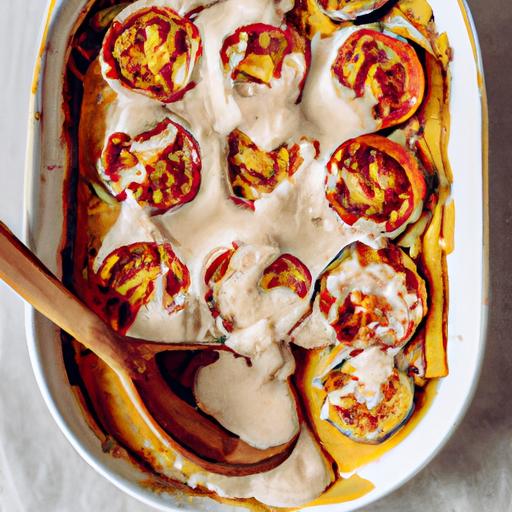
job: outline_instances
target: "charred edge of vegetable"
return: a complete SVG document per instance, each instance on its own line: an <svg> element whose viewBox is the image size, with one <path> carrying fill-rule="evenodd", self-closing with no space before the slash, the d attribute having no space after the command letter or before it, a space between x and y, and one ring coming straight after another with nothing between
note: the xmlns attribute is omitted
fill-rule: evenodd
<svg viewBox="0 0 512 512"><path fill-rule="evenodd" d="M315 33L319 33L323 35L329 35L342 26L351 25L357 26L380 22L398 4L400 0L390 0L381 7L370 13L359 16L352 20L335 20L331 18L321 9L316 0L295 0L295 4L292 10L286 14L286 22L303 32L310 40Z"/></svg>

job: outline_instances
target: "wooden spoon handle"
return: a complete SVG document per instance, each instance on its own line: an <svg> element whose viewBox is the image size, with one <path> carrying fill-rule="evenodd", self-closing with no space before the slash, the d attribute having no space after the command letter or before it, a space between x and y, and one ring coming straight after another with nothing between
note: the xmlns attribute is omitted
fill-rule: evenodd
<svg viewBox="0 0 512 512"><path fill-rule="evenodd" d="M68 290L64 286L26 246L0 221L0 278L4 281L37 310L96 354L117 372L126 373L126 348L118 337L103 321Z"/></svg>

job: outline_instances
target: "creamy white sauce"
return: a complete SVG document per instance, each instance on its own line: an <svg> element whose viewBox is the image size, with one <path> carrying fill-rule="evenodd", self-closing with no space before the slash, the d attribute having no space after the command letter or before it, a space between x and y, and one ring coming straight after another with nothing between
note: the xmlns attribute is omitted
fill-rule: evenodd
<svg viewBox="0 0 512 512"><path fill-rule="evenodd" d="M368 92L363 98L357 98L353 90L343 86L330 70L336 59L338 51L349 36L361 28L351 26L339 30L328 37L315 36L312 41L312 64L304 91L302 103L306 118L313 124L318 137L321 141L322 151L330 156L340 144L351 138L364 134L374 132L378 129L378 123L373 116L373 108L377 101Z"/></svg>
<svg viewBox="0 0 512 512"><path fill-rule="evenodd" d="M248 477L227 477L219 475L201 473L194 475L188 480L188 484L192 486L203 485L223 497L254 498L267 505L277 507L295 507L303 505L319 496L322 492L331 482L332 472L310 432L303 426L296 448L285 462L273 470L268 472Z"/></svg>
<svg viewBox="0 0 512 512"><path fill-rule="evenodd" d="M270 328L275 341L283 340L291 329L309 309L309 304L307 300L301 298L288 288L280 287L266 291L259 288L259 282L264 271L280 254L279 248L270 246L257 247L251 246L242 246L235 253L231 259L227 273L214 293L214 298L219 309L221 316L225 318L234 319L236 329L245 329L261 321L266 321Z"/></svg>
<svg viewBox="0 0 512 512"><path fill-rule="evenodd" d="M298 431L299 425L294 399L286 381L269 378L265 359L256 358L250 367L246 359L227 352L220 352L218 361L201 369L196 376L194 392L200 408L214 417L226 428L254 447L264 449L288 442Z"/></svg>
<svg viewBox="0 0 512 512"><path fill-rule="evenodd" d="M304 71L304 57L296 53L285 58L282 77L272 81L272 87L235 85L225 76L219 54L224 39L241 26L257 22L281 26L283 11L291 7L291 2L225 0L212 3L193 20L201 33L203 53L190 78L197 84L181 100L164 106L144 96L127 90L114 80L108 81L119 97L109 109L105 139L118 130L134 137L168 116L184 125L199 142L202 161L201 187L195 200L163 215L151 217L130 197L122 204L120 217L106 236L94 264L96 270L113 249L139 241L169 242L190 271L191 283L183 311L170 315L161 307L161 280L150 303L140 309L129 335L169 342L211 340L223 333L210 314L205 301L204 271L212 252L237 241L243 249L234 257L233 271L222 284L218 299L222 314L234 317L237 327L226 342L232 349L251 360L252 367L228 354L198 373L195 392L201 406L228 428L255 446L272 446L288 440L298 430L298 421L286 380L294 372L294 360L287 343L289 330L308 312L310 296L300 300L290 289L278 288L264 292L257 287L262 272L279 254L292 253L309 268L314 282L341 249L357 239L378 244L379 234L369 233L367 226L347 227L329 206L324 195L325 165L334 149L346 140L375 130L377 124L370 113L375 101L370 98L357 99L333 80L330 69L337 50L353 29L344 29L328 39L313 41L313 64L301 104L297 105L298 86ZM182 462L164 470L178 475L192 486L202 485L224 497L253 497L270 506L300 506L319 496L333 478L332 471L306 426L302 426L299 441L290 458L271 472L245 477L226 477L202 471L189 477L181 476ZM241 129L266 151L285 143L300 143L303 163L295 175L255 202L255 212L240 208L229 199L226 154L226 137L235 128ZM311 320L295 336L295 342L307 347L333 343L332 328L316 314L317 302ZM118 17L121 21L144 5L167 5L181 14L210 2L181 0L142 0L127 7ZM316 159L314 145L301 137L318 139L321 153Z"/></svg>
<svg viewBox="0 0 512 512"><path fill-rule="evenodd" d="M337 299L337 304L342 304L348 295L355 290L359 291L366 295L379 297L384 299L390 311L385 311L385 315L388 325L381 325L376 322L367 326L374 331L376 337L375 341L385 345L392 345L394 350L401 348L409 339L409 325L412 320L417 327L423 317L423 307L417 294L408 292L405 273L397 271L385 263L371 263L363 267L357 257L353 256L341 263L337 269L333 270L327 278L327 289L331 295ZM332 325L337 319L337 307L332 307L329 312L328 320ZM355 347L358 341L362 341L364 347L368 340L356 340Z"/></svg>
<svg viewBox="0 0 512 512"><path fill-rule="evenodd" d="M101 246L93 263L93 270L97 272L105 258L112 252L120 247L139 242L153 242L162 243L164 240L159 231L145 211L141 208L129 192L125 201L121 203L120 213L116 221L104 238Z"/></svg>
<svg viewBox="0 0 512 512"><path fill-rule="evenodd" d="M275 336L267 320L262 320L248 328L237 330L228 337L226 345L239 354L251 359L252 364L265 369L267 379L276 379L284 381L294 373L295 367L295 361L289 346L286 342L275 342Z"/></svg>
<svg viewBox="0 0 512 512"><path fill-rule="evenodd" d="M262 149L270 151L287 141L292 140L297 136L302 119L300 106L296 104L300 91L300 85L306 71L306 64L304 56L299 53L292 53L284 58L281 78L272 78L269 86L262 84L236 84L234 88L234 96L242 116L239 128L250 137Z"/></svg>
<svg viewBox="0 0 512 512"><path fill-rule="evenodd" d="M382 402L383 398L382 385L385 384L393 372L394 366L394 360L392 356L378 347L370 347L348 361L343 367L343 371L358 380L350 380L343 388L328 393L327 399L331 405L341 405L341 399L346 396L353 395L359 403L366 405L369 411Z"/></svg>
<svg viewBox="0 0 512 512"><path fill-rule="evenodd" d="M324 315L321 311L319 305L319 297L316 297L311 314L306 317L293 331L291 335L293 343L304 348L309 349L318 348L334 344L336 341L336 332L329 323Z"/></svg>
<svg viewBox="0 0 512 512"><path fill-rule="evenodd" d="M164 281L169 270L162 264L161 275L156 279L155 290L149 302L141 307L127 333L132 337L168 342L180 342L188 340L203 340L215 335L214 322L206 303L195 294L190 291L180 298L184 303L185 309L169 315L163 305ZM121 209L119 217L105 237L93 264L94 271L98 271L102 262L111 252L124 246L139 242L153 242L158 243L171 242L174 252L183 261L178 244L173 243L172 239L165 239L146 212L137 203L129 191L127 199L121 203Z"/></svg>

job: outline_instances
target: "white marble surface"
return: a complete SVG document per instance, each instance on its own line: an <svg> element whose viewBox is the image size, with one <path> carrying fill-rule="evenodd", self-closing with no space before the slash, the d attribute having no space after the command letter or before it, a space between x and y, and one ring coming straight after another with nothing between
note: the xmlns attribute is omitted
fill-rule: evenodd
<svg viewBox="0 0 512 512"><path fill-rule="evenodd" d="M508 0L472 0L483 45L488 73L488 83L491 100L491 127L496 143L491 150L491 199L494 205L492 219L492 238L492 265L494 292L490 324L489 347L481 382L476 398L464 422L446 448L423 472L400 490L365 511L374 512L421 510L427 512L512 512L512 359L509 336L512 329L512 286L508 261L512 248L510 225L512 221L512 204L508 195L512 187L512 170L508 153L511 139L512 104L510 97L512 73L503 63L510 63L512 40L498 37L498 33L509 33L512 20L512 9ZM0 486L0 512L117 512L142 512L150 509L123 494L94 472L74 451L57 428L43 402L32 375L25 343L22 301L0 282ZM17 234L21 233L23 204L23 175L28 99L40 25L45 11L46 0L0 0L0 152L1 156L0 179L1 189L0 216Z"/></svg>

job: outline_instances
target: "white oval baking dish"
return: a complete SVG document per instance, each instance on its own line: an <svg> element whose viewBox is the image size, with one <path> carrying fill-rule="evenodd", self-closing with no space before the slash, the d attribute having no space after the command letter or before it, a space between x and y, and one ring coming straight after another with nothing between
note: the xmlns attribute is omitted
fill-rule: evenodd
<svg viewBox="0 0 512 512"><path fill-rule="evenodd" d="M475 391L484 351L487 316L488 279L487 236L487 110L484 81L477 37L468 7L463 0L429 0L434 10L439 31L447 31L454 53L451 113L452 125L449 154L454 174L453 195L456 207L455 251L449 258L450 302L448 356L451 374L440 382L436 398L420 423L404 441L382 458L357 471L361 476L373 482L376 488L364 497L339 505L318 507L313 510L345 512L356 510L384 496L410 479L436 455L457 428ZM60 276L60 248L64 226L62 194L67 160L67 148L62 139L62 80L68 41L76 22L90 3L86 0L51 0L43 28L31 99L25 185L25 242L56 274ZM26 328L29 351L35 375L44 398L56 422L74 447L89 464L121 489L140 500L163 510L226 510L223 506L207 498L189 498L180 494L154 493L140 482L148 480L148 475L123 459L117 459L103 452L99 441L86 423L68 383L63 361L60 337L57 328L26 306Z"/></svg>

